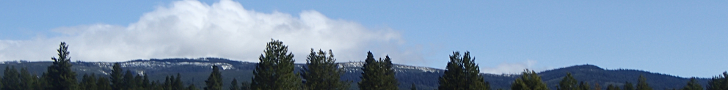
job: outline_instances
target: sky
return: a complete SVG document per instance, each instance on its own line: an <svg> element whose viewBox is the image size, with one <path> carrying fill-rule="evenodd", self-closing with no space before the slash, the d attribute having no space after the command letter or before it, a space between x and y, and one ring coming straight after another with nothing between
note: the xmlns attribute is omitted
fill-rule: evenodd
<svg viewBox="0 0 728 90"><path fill-rule="evenodd" d="M520 73L524 68L540 71L584 64L592 64L608 69L635 69L686 77L713 77L728 69L728 1L582 1L576 0L554 1L493 1L471 0L462 1L380 0L356 1L328 0L309 1L293 0L183 0L68 0L64 1L12 0L0 4L0 61L26 60L31 61L48 61L56 55L59 42L68 42L72 60L113 62L137 59L219 57L243 61L256 62L268 42L273 39L283 41L294 55L297 63L303 63L310 50L333 50L338 62L354 62L364 60L367 51L372 51L376 57L391 56L394 63L439 68L444 68L452 53L469 51L484 73L507 74Z"/></svg>

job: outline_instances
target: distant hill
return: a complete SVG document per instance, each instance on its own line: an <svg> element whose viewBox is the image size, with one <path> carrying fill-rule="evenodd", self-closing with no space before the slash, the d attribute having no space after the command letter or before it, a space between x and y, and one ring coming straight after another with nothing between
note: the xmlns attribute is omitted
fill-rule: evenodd
<svg viewBox="0 0 728 90"><path fill-rule="evenodd" d="M200 58L196 59L176 58L171 59L163 59L135 60L123 62L119 62L124 70L130 70L138 74L147 74L152 81L158 80L163 81L166 76L180 74L185 84L194 84L199 87L204 87L204 82L210 74L212 65L216 65L220 66L225 70L222 70L224 87L228 87L233 78L243 81L250 81L256 63L235 61L221 58ZM688 82L689 78L674 76L670 75L637 70L620 69L614 70L607 70L594 65L578 65L544 71L538 73L549 87L554 90L558 83L567 73L571 73L577 80L588 82L592 86L597 82L604 90L608 84L621 86L627 81L635 83L639 75L643 75L647 78L648 84L655 89L680 88ZM409 89L412 83L416 84L419 89L428 90L436 89L438 85L438 77L443 74L443 69L395 64L396 77L399 81L401 89ZM114 62L74 62L73 70L75 70L79 78L84 74L94 74L107 76L110 72ZM9 65L18 68L23 67L27 68L33 73L39 75L46 70L47 66L51 64L51 62L8 61L0 63L0 70L4 70L4 67ZM346 72L342 78L344 80L353 80L351 89L357 89L356 82L358 83L361 72L360 68L365 63L361 62L344 62L339 64L339 68L343 68ZM510 84L520 75L505 75L487 74L483 73L482 75L486 81L490 83L493 89L510 89ZM703 78L698 78L699 82L704 86L709 79ZM296 72L305 64L296 64Z"/></svg>

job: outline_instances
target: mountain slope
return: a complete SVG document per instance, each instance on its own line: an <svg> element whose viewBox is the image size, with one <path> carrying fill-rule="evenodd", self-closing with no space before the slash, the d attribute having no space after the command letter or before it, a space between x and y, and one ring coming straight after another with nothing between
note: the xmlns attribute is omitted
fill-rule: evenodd
<svg viewBox="0 0 728 90"><path fill-rule="evenodd" d="M204 81L210 73L212 65L217 65L222 67L223 81L223 85L226 89L233 78L243 81L249 82L256 63L235 61L221 58L200 58L196 59L175 58L171 59L134 60L125 62L119 62L124 70L130 70L137 74L144 74L149 75L149 78L154 81L159 80L163 82L165 76L179 73L186 84L194 84L200 87L204 87ZM619 69L617 70L608 70L592 65L578 65L568 67L550 70L545 71L538 73L550 88L554 90L560 80L568 73L572 73L577 80L587 82L591 84L599 83L604 89L608 84L612 84L620 86L626 81L636 83L638 75L644 75L651 86L656 89L671 88L681 88L688 80L688 78L636 70ZM399 87L402 89L408 89L412 83L416 84L419 89L427 90L436 89L438 85L438 77L441 76L444 70L435 68L411 66L405 65L395 64L396 77L400 83ZM114 62L74 62L73 68L78 74L79 79L84 74L91 74L108 75ZM360 79L361 73L360 69L364 62L344 62L339 64L339 68L343 68L345 72L342 77L342 80L353 80L352 89L356 89L356 84ZM24 67L29 69L32 73L40 75L52 62L9 61L0 63L0 67L11 66L16 66L16 68ZM510 85L520 75L509 75L481 74L485 80L489 82L494 89L502 88L503 89L509 89ZM707 84L708 79L698 78L699 82L703 85ZM296 64L296 71L299 71L305 64Z"/></svg>

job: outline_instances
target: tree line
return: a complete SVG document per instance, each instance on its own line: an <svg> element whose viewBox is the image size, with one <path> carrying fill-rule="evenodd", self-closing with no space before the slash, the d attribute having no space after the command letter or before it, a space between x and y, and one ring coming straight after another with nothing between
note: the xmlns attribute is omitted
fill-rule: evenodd
<svg viewBox="0 0 728 90"><path fill-rule="evenodd" d="M68 45L62 41L57 50L59 56L51 58L53 62L42 75L31 74L26 68L22 68L18 71L14 66L7 66L0 81L0 90L201 90L193 84L184 85L180 74L167 76L164 81L150 81L146 75L135 74L129 70L124 71L119 63L115 63L109 76L90 74L84 74L79 82L77 81L75 72L71 70L72 65L70 61ZM294 55L288 51L288 47L278 40L271 40L267 45L255 68L251 82L239 82L234 78L231 83L230 90L345 90L351 88L352 81L340 80L343 70L337 66L332 50L325 51L312 49L306 60L306 66L298 72L294 72ZM491 90L489 83L480 74L479 67L468 50L462 54L456 50L451 56L443 75L438 78L439 85L437 89L442 90ZM392 60L388 55L383 58L375 59L372 52L367 52L367 56L362 67L361 80L356 83L361 90L398 90L399 83L395 77L396 72L393 67ZM526 69L516 80L511 83L511 90L548 90L549 88L535 71ZM598 83L593 86L586 82L577 80L568 72L559 83L556 90L602 90ZM212 66L212 71L208 77L202 90L222 90L222 75L218 66ZM605 89L609 90L653 90L646 81L645 76L640 76L635 87L630 81L621 86L609 84ZM705 88L707 90L728 90L728 73L724 72L721 76L713 77ZM703 90L703 86L699 84L694 77L680 90ZM417 90L416 85L411 83L410 89Z"/></svg>

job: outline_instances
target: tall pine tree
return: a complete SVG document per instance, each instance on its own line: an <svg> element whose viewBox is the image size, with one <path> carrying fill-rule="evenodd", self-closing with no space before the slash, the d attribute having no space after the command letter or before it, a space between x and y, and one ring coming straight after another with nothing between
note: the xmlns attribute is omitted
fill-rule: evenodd
<svg viewBox="0 0 728 90"><path fill-rule="evenodd" d="M298 89L302 88L302 84L301 79L298 74L293 72L294 68L294 62L292 53L288 53L288 47L284 45L281 41L276 40L272 40L266 45L266 49L264 50L264 54L261 55L259 59L260 61L256 67L255 71L253 73L254 76L252 80L252 89L258 90L262 89L283 90L291 90Z"/></svg>
<svg viewBox="0 0 728 90"><path fill-rule="evenodd" d="M559 87L558 85L557 90L578 90L577 83L578 81L573 77L571 73L567 73L567 74L559 83Z"/></svg>
<svg viewBox="0 0 728 90"><path fill-rule="evenodd" d="M336 59L335 59L331 50L330 49L328 53L320 50L316 53L312 48L309 55L307 58L306 67L301 70L301 75L304 80L306 80L304 84L308 90L344 90L348 89L349 83L346 81L340 81L341 74L343 73L343 70L339 69L335 63Z"/></svg>
<svg viewBox="0 0 728 90"><path fill-rule="evenodd" d="M483 77L479 75L480 73L479 66L475 63L475 59L470 56L470 52L466 51L462 57L461 57L459 52L453 52L453 55L450 56L450 60L447 64L445 74L438 79L440 84L438 89L443 90L490 90L488 83L484 81Z"/></svg>
<svg viewBox="0 0 728 90"><path fill-rule="evenodd" d="M625 85L623 87L624 90L635 90L633 84L630 82L625 82Z"/></svg>
<svg viewBox="0 0 728 90"><path fill-rule="evenodd" d="M395 74L392 62L388 55L387 55L383 61L379 61L381 66L380 66L384 71L384 75L383 79L385 83L385 89L390 90L397 90L399 84L396 78L395 79Z"/></svg>
<svg viewBox="0 0 728 90"><path fill-rule="evenodd" d="M218 66L214 65L212 69L214 69L213 70L206 81L205 80L206 86L204 89L205 90L222 90L222 76Z"/></svg>
<svg viewBox="0 0 728 90"><path fill-rule="evenodd" d="M649 86L647 82L645 77L642 75L640 75L638 81L637 85L636 90L653 90L653 88Z"/></svg>
<svg viewBox="0 0 728 90"><path fill-rule="evenodd" d="M708 83L707 88L705 89L710 90L728 90L728 72L723 72L722 76L716 76L712 78L711 79Z"/></svg>
<svg viewBox="0 0 728 90"><path fill-rule="evenodd" d="M231 87L230 85L229 90L239 90L242 88L239 87L237 82L238 82L234 77L233 80L231 82Z"/></svg>
<svg viewBox="0 0 728 90"><path fill-rule="evenodd" d="M77 81L76 77L76 73L71 69L72 65L70 59L71 61L70 53L68 50L68 46L65 42L61 42L60 46L59 44L59 49L57 49L58 55L58 57L56 57L50 58L54 61L53 64L48 67L45 75L45 81L50 85L46 88L48 89L57 90L71 90L76 89L76 85Z"/></svg>
<svg viewBox="0 0 728 90"><path fill-rule="evenodd" d="M6 66L6 70L5 68L4 73L2 79L2 90L21 90L22 88L21 86L20 88L21 81L19 79L18 73L15 67L13 65L12 67Z"/></svg>
<svg viewBox="0 0 728 90"><path fill-rule="evenodd" d="M360 90L394 90L398 88L391 88L387 79L389 77L385 74L389 72L383 67L387 64L385 63L381 63L385 61L381 60L375 60L371 52L368 52L367 58L365 59L365 63L362 68L362 73L361 80L358 84Z"/></svg>
<svg viewBox="0 0 728 90"><path fill-rule="evenodd" d="M113 64L111 73L110 77L111 87L113 90L120 90L124 87L123 83L123 79L124 80L122 76L123 76L123 71L119 63L114 63L114 66Z"/></svg>
<svg viewBox="0 0 728 90"><path fill-rule="evenodd" d="M516 79L511 86L511 89L514 90L548 90L548 88L547 86L535 72L536 71L530 71L526 70L522 73L521 77Z"/></svg>
<svg viewBox="0 0 728 90"><path fill-rule="evenodd" d="M698 82L694 76L693 78L691 78L689 82L687 84L682 90L703 90L703 88Z"/></svg>

